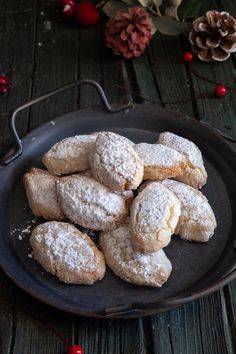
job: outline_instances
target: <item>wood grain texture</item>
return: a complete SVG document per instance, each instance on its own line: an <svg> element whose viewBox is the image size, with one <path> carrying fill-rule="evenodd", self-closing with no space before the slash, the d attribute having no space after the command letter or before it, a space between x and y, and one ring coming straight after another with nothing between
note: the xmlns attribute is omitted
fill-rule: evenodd
<svg viewBox="0 0 236 354"><path fill-rule="evenodd" d="M14 354L30 354L34 353L41 354L63 354L67 351L68 347L60 338L61 337L70 344L72 343L73 323L73 319L72 315L68 315L48 307L32 298L17 288L16 295L16 299L14 315L15 325L15 333L14 340L12 344L11 353Z"/></svg>
<svg viewBox="0 0 236 354"><path fill-rule="evenodd" d="M90 320L81 318L76 320L75 325L75 337L77 341L84 349L85 353L91 353L98 354L102 353L107 354L137 354L146 354L144 337L143 324L141 319L129 320L125 321L121 320L113 321L115 320Z"/></svg>
<svg viewBox="0 0 236 354"><path fill-rule="evenodd" d="M35 24L36 20L36 0L16 1L18 2L3 0L0 3L0 41L1 45L0 56L0 74L4 73L10 78L12 87L9 96L0 96L0 158L12 142L8 127L8 123L9 113L18 106L26 102L31 98L32 80L32 76L34 57ZM27 116L27 111L23 114L19 114L17 121L17 125L20 135L24 135L27 130L28 121Z"/></svg>
<svg viewBox="0 0 236 354"><path fill-rule="evenodd" d="M14 338L14 324L15 326L14 317L14 313L15 291L15 287L1 271L0 273L0 354L6 354L10 353L11 348L11 344Z"/></svg>
<svg viewBox="0 0 236 354"><path fill-rule="evenodd" d="M1 45L0 58L0 72L5 74L10 78L12 86L10 95L5 97L0 97L0 158L2 157L12 142L8 127L9 112L21 104L29 100L31 96L33 62L34 54L33 45L35 37L36 1L32 0L20 1L15 2L2 0L0 3L0 41ZM14 286L2 272L0 272L0 354L10 354L15 335L15 321L14 312L15 290ZM20 135L26 134L28 124L27 113L23 115L19 115L18 123L17 125Z"/></svg>
<svg viewBox="0 0 236 354"><path fill-rule="evenodd" d="M77 79L78 73L78 64L77 60L78 50L77 29L76 25L65 23L59 11L59 2L55 0L40 0L38 4L37 13L37 26L35 46L35 56L33 82L32 96L36 97L48 91L64 85ZM77 94L75 89L71 89L33 107L30 116L29 128L30 130L58 116L76 109L77 102L76 101Z"/></svg>
<svg viewBox="0 0 236 354"><path fill-rule="evenodd" d="M189 81L185 67L185 66L182 60L182 47L180 38L173 36L165 36L158 34L153 40L149 49L148 52L153 73L160 97L164 103L163 105L171 109L183 112L194 117L193 102L170 104L165 104L165 102L170 102L181 101L187 99L191 99L191 93Z"/></svg>
<svg viewBox="0 0 236 354"><path fill-rule="evenodd" d="M166 313L156 316L151 319L154 350L155 353L161 353L165 352L166 354L173 353L179 354L222 353L233 353L231 334L229 328L223 292L221 291L199 300L190 303L180 308L175 309Z"/></svg>

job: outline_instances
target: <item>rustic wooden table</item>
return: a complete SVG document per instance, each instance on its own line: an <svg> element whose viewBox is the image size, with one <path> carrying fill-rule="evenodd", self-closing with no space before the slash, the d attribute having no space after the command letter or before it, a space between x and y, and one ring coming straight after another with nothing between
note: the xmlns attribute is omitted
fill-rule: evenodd
<svg viewBox="0 0 236 354"><path fill-rule="evenodd" d="M197 78L181 60L181 54L188 43L181 37L165 37L158 34L145 54L140 59L125 61L115 56L105 47L102 24L95 28L79 30L76 25L63 22L58 13L58 0L0 0L0 71L8 74L12 82L12 88L8 97L0 97L0 145L1 157L12 144L8 128L9 112L21 104L51 89L80 78L94 79L102 84L110 101L117 104L133 100L140 103L149 103L142 98L132 97L130 90L154 101L180 101L190 97L195 98L203 93L214 91L214 85ZM131 320L102 321L76 317L59 312L38 302L19 289L0 271L0 354L32 354L49 353L53 354L66 353L66 343L78 343L83 347L86 354L95 353L124 354L152 353L169 354L232 353L236 351L236 282L231 283L223 289L209 296L176 309L150 318ZM220 131L228 138L236 139L236 90L230 90L225 99L208 98L175 104L161 104L167 107L187 114L207 123ZM93 89L84 86L81 91L66 92L42 105L38 105L20 116L18 124L21 136L45 122L62 114L76 109L99 104L99 100ZM199 62L194 63L195 68L204 76L212 80L234 86L236 75L236 54L232 56L228 61L220 64L206 64ZM226 10L236 17L236 7L231 0L207 0L204 9L218 8ZM121 89L116 85L126 87L128 91Z"/></svg>

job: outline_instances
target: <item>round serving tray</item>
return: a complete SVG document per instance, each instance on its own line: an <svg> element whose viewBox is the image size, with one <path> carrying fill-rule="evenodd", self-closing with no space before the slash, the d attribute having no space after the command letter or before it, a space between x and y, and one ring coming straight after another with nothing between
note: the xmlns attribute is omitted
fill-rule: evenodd
<svg viewBox="0 0 236 354"><path fill-rule="evenodd" d="M159 108L155 105L138 105L129 110L117 113L106 112L101 108L85 109L68 114L47 123L28 134L22 141L23 152L17 159L6 166L0 167L0 265L13 282L34 297L45 303L64 311L79 315L104 318L127 318L150 315L172 308L213 292L235 277L236 258L235 249L235 223L234 219L236 203L236 154L226 142L215 131L193 119L179 113ZM135 142L156 142L159 132L170 131L193 141L198 145L202 152L209 177L206 186L201 190L207 197L215 213L218 226L212 239L206 243L187 242L174 235L170 244L164 249L172 264L173 270L167 283L161 288L139 287L128 283L116 277L108 267L104 279L93 285L67 285L61 282L55 277L45 272L30 256L29 234L32 228L45 221L39 218L34 219L27 204L22 183L22 175L33 166L41 166L40 160L43 154L55 143L63 138L79 134L85 134L104 130L117 132L129 138Z"/></svg>

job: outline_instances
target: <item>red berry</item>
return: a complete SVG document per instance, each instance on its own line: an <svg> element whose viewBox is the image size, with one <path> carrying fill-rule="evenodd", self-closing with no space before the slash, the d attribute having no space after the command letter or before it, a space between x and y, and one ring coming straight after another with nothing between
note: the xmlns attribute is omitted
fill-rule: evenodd
<svg viewBox="0 0 236 354"><path fill-rule="evenodd" d="M5 75L0 75L0 86L9 86L10 85L10 81L9 81L8 77L4 76Z"/></svg>
<svg viewBox="0 0 236 354"><path fill-rule="evenodd" d="M183 53L183 57L182 57L184 62L188 62L188 63L192 62L193 58L193 56L192 52L188 51Z"/></svg>
<svg viewBox="0 0 236 354"><path fill-rule="evenodd" d="M77 345L72 345L69 349L67 354L83 354L83 350L81 346Z"/></svg>
<svg viewBox="0 0 236 354"><path fill-rule="evenodd" d="M5 86L0 86L0 94L3 95L7 95L9 91L9 87Z"/></svg>
<svg viewBox="0 0 236 354"><path fill-rule="evenodd" d="M100 16L99 12L95 5L89 1L84 1L86 2L78 3L76 4L75 11L75 16L79 24L86 27L92 26L96 24L99 20Z"/></svg>
<svg viewBox="0 0 236 354"><path fill-rule="evenodd" d="M70 19L74 16L75 8L75 0L61 0L61 5L63 17L66 19Z"/></svg>
<svg viewBox="0 0 236 354"><path fill-rule="evenodd" d="M9 91L10 87L10 80L8 79L9 78L3 75L0 75L0 94L3 95L7 95Z"/></svg>
<svg viewBox="0 0 236 354"><path fill-rule="evenodd" d="M222 97L226 96L227 93L227 89L225 85L220 84L216 86L215 89L215 95L218 97Z"/></svg>

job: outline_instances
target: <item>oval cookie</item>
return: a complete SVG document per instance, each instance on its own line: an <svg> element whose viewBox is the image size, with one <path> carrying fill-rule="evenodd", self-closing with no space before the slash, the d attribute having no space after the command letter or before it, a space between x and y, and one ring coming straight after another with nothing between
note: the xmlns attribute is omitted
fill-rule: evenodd
<svg viewBox="0 0 236 354"><path fill-rule="evenodd" d="M144 253L154 252L168 245L179 219L180 213L180 203L174 194L160 183L158 182L153 182L146 187L143 191L138 194L133 203L131 209L131 221L130 226L131 236L131 240L134 250Z"/></svg>
<svg viewBox="0 0 236 354"><path fill-rule="evenodd" d="M93 178L79 175L74 175L61 178L57 185L57 191L60 205L65 214L69 219L85 228L88 228L94 230L106 230L114 228L121 222L128 212L126 205L125 199L121 196L111 191Z"/></svg>
<svg viewBox="0 0 236 354"><path fill-rule="evenodd" d="M89 161L89 155L90 151L94 144L96 139L96 135L77 135L79 136L70 137L62 140L55 144L51 148L43 157L42 161L47 168L50 173L57 175L71 174L76 172L88 170L90 168Z"/></svg>
<svg viewBox="0 0 236 354"><path fill-rule="evenodd" d="M99 251L95 245L87 235L82 233L72 225L67 223L52 221L39 225L34 229L30 238L30 242L33 250L34 257L46 271L58 277L63 282L77 284L91 284L103 278L105 273L105 262L103 254Z"/></svg>
<svg viewBox="0 0 236 354"><path fill-rule="evenodd" d="M174 178L179 181L187 184L195 188L202 188L202 186L206 184L207 178L207 173L205 169L203 160L201 152L195 144L187 139L184 138L169 132L164 132L159 135L158 143L162 144L178 151L179 153L184 154L187 160L187 166L184 172L181 176Z"/></svg>
<svg viewBox="0 0 236 354"><path fill-rule="evenodd" d="M57 177L52 175L46 171L41 169L33 168L23 176L23 182L25 189L28 202L31 209L34 215L42 217L48 220L62 220L66 218L62 211L59 204L57 199L56 188L56 182L60 179Z"/></svg>
<svg viewBox="0 0 236 354"><path fill-rule="evenodd" d="M135 189L138 187L142 180L143 176L143 165L141 160L131 144L127 143L123 138L116 134L109 132L98 134L97 139L90 155L90 161L92 172L96 179L108 187L113 190L120 191Z"/></svg>
<svg viewBox="0 0 236 354"><path fill-rule="evenodd" d="M186 240L201 242L207 242L213 235L215 229L217 225L215 217L212 209L206 197L199 191L189 186L179 182L171 180L166 180L161 183L176 195L180 202L181 208L181 212L179 220L175 232L177 234L182 238Z"/></svg>
<svg viewBox="0 0 236 354"><path fill-rule="evenodd" d="M148 254L144 254L134 251L131 244L129 229L129 220L128 220L118 228L109 232L101 232L99 242L107 263L112 270L117 276L126 281L136 285L143 285L155 287L161 287L167 280L171 272L172 268L170 261L166 256L163 250L161 250Z"/></svg>
<svg viewBox="0 0 236 354"><path fill-rule="evenodd" d="M144 166L144 175L143 179L156 180L161 180L177 176L182 175L187 165L187 162L185 156L172 149L169 147L159 144L154 144L140 143L135 146L135 149L142 161Z"/></svg>

